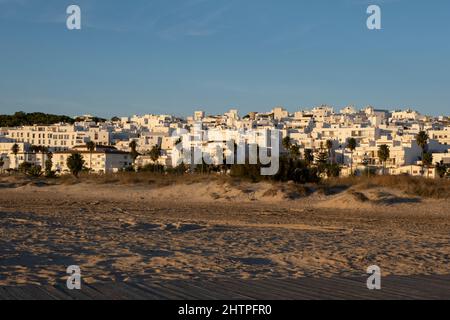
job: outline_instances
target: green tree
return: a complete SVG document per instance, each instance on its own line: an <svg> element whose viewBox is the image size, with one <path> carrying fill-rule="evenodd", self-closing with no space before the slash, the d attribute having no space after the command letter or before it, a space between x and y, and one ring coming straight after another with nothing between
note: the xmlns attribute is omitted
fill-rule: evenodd
<svg viewBox="0 0 450 320"><path fill-rule="evenodd" d="M86 147L90 154L89 168L89 172L93 171L92 170L92 155L93 153L96 149L96 144L92 141L90 141L86 143Z"/></svg>
<svg viewBox="0 0 450 320"><path fill-rule="evenodd" d="M420 131L417 135L416 137L416 141L419 146L422 150L421 156L422 166L422 173L423 175L424 167L424 161L425 151L426 153L429 138L428 134L424 131Z"/></svg>
<svg viewBox="0 0 450 320"><path fill-rule="evenodd" d="M347 142L347 149L349 149L351 153L351 175L353 175L353 154L356 148L357 144L356 140L353 138L349 138Z"/></svg>
<svg viewBox="0 0 450 320"><path fill-rule="evenodd" d="M327 164L326 167L325 172L328 178L337 177L339 177L340 176L341 168L339 165L340 164L331 163L333 164Z"/></svg>
<svg viewBox="0 0 450 320"><path fill-rule="evenodd" d="M22 173L27 174L33 165L29 162L25 161L21 163L18 167L18 171Z"/></svg>
<svg viewBox="0 0 450 320"><path fill-rule="evenodd" d="M72 155L68 157L67 162L67 166L72 174L73 174L77 179L79 174L83 169L83 167L85 162L83 159L82 155L79 153L73 153Z"/></svg>
<svg viewBox="0 0 450 320"><path fill-rule="evenodd" d="M371 171L370 173L370 168L369 166L370 160L366 152L365 154L361 164L365 167L365 172L363 173L367 174L367 177L370 177Z"/></svg>
<svg viewBox="0 0 450 320"><path fill-rule="evenodd" d="M442 160L440 162L436 163L436 167L437 173L438 174L440 178L444 178L446 176L448 169L447 164L446 166Z"/></svg>
<svg viewBox="0 0 450 320"><path fill-rule="evenodd" d="M287 136L282 139L282 144L285 150L288 152L290 151L292 145L291 140L289 136Z"/></svg>
<svg viewBox="0 0 450 320"><path fill-rule="evenodd" d="M161 155L161 147L158 145L154 145L156 146L153 146L149 153L150 158L155 166L154 168L159 170L159 167L157 166L157 162Z"/></svg>
<svg viewBox="0 0 450 320"><path fill-rule="evenodd" d="M305 149L304 154L304 160L307 166L309 166L313 163L314 159L314 153L312 149Z"/></svg>
<svg viewBox="0 0 450 320"><path fill-rule="evenodd" d="M45 166L44 171L45 175L47 178L51 178L55 176L55 172L53 170L52 172L53 162L52 163L53 154L50 152L49 151L47 155L47 159L45 162Z"/></svg>
<svg viewBox="0 0 450 320"><path fill-rule="evenodd" d="M0 173L3 173L3 167L5 163L2 157L0 157Z"/></svg>
<svg viewBox="0 0 450 320"><path fill-rule="evenodd" d="M140 155L137 151L137 145L136 140L135 142L134 140L129 143L129 148L131 149L130 153L133 160L134 162L136 158Z"/></svg>
<svg viewBox="0 0 450 320"><path fill-rule="evenodd" d="M21 163L19 167L19 171L29 176L36 177L38 177L42 175L42 167L38 165L34 165L31 163L24 161L26 162Z"/></svg>
<svg viewBox="0 0 450 320"><path fill-rule="evenodd" d="M33 153L34 153L37 161L38 158L38 153L40 152L41 148L41 146L36 145L32 145L29 150Z"/></svg>
<svg viewBox="0 0 450 320"><path fill-rule="evenodd" d="M72 124L74 123L74 119L67 116L63 116L41 113L37 112L35 113L31 113L17 112L12 115L0 115L0 127L15 127L31 125L49 125L62 122Z"/></svg>
<svg viewBox="0 0 450 320"><path fill-rule="evenodd" d="M161 146L157 145L156 145L154 146L153 146L149 153L150 159L155 163L157 162L161 155Z"/></svg>
<svg viewBox="0 0 450 320"><path fill-rule="evenodd" d="M327 140L326 143L326 147L328 151L328 158L330 161L330 163L333 163L334 162L332 158L333 141L331 140Z"/></svg>
<svg viewBox="0 0 450 320"><path fill-rule="evenodd" d="M319 172L319 174L326 173L328 161L329 161L328 152L323 148L323 144L321 144L321 148L316 158L317 167Z"/></svg>
<svg viewBox="0 0 450 320"><path fill-rule="evenodd" d="M300 157L300 147L296 144L292 144L290 150L290 154L292 158L296 159Z"/></svg>
<svg viewBox="0 0 450 320"><path fill-rule="evenodd" d="M380 146L378 150L378 157L381 163L382 162L383 164L383 176L385 173L386 163L390 156L390 147L384 144Z"/></svg>
<svg viewBox="0 0 450 320"><path fill-rule="evenodd" d="M34 145L33 144L30 148L30 150L31 152L36 154L39 153L40 149L40 146Z"/></svg>
<svg viewBox="0 0 450 320"><path fill-rule="evenodd" d="M12 146L11 150L15 157L15 161L16 169L18 169L18 160L17 156L19 152L20 149L17 143L16 143Z"/></svg>
<svg viewBox="0 0 450 320"><path fill-rule="evenodd" d="M316 163L320 165L321 163L322 165L328 163L329 157L328 159L328 154L325 150L321 150L318 154L316 158Z"/></svg>
<svg viewBox="0 0 450 320"><path fill-rule="evenodd" d="M40 154L41 152L41 165L44 166L45 166L45 162L46 160L45 158L49 151L49 148L44 146L40 146L39 149Z"/></svg>
<svg viewBox="0 0 450 320"><path fill-rule="evenodd" d="M427 169L427 177L429 177L429 167L432 166L433 162L433 155L431 153L427 152L426 151L423 155L422 163Z"/></svg>
<svg viewBox="0 0 450 320"><path fill-rule="evenodd" d="M26 172L27 175L34 177L40 177L42 174L42 167L38 165L32 165Z"/></svg>

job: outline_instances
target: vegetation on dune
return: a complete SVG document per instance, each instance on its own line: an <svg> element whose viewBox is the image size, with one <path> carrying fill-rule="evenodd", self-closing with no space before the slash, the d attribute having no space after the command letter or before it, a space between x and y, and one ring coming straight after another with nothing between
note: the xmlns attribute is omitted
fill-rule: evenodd
<svg viewBox="0 0 450 320"><path fill-rule="evenodd" d="M30 164L32 163L26 162L24 162L20 164L18 170L23 173L29 176L34 177L40 177L42 174L42 170L41 166Z"/></svg>
<svg viewBox="0 0 450 320"><path fill-rule="evenodd" d="M382 188L399 191L411 196L438 199L448 199L450 195L450 179L428 179L424 177L398 176L383 176L361 177L334 178L319 180L315 177L309 182L302 184L287 183L280 180L270 179L259 180L255 178L254 182L262 182L274 184L269 193L275 194L281 190L293 189L302 196L318 193L325 195L334 195L349 190L360 192L371 189ZM26 167L23 175L16 175L7 177L16 181L21 185L27 184L31 181L53 185L69 185L81 183L94 184L103 184L151 186L156 188L179 184L188 185L199 183L206 183L227 184L239 187L253 181L247 177L242 177L219 174L203 174L197 173L185 174L180 171L178 173L158 172L152 170L136 172L122 172L111 174L94 175L84 171L78 172L78 175L64 175L54 179L44 178L40 170L34 169L30 166L24 165ZM305 171L298 176L309 178ZM242 164L239 168L246 168ZM293 199L299 197L292 195Z"/></svg>
<svg viewBox="0 0 450 320"><path fill-rule="evenodd" d="M413 177L405 175L401 176L395 176L385 175L383 176L374 176L369 178L364 176L332 179L325 180L320 183L324 188L332 189L336 188L341 189L346 189L352 187L357 190L365 190L380 187L400 191L412 196L418 196L426 198L447 199L450 197L450 179L428 179L424 177Z"/></svg>

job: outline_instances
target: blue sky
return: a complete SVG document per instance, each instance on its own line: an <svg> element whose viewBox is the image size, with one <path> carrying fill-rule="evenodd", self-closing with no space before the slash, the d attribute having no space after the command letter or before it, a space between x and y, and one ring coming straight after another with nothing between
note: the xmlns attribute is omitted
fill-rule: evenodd
<svg viewBox="0 0 450 320"><path fill-rule="evenodd" d="M28 112L38 111L72 115L87 113L105 116L151 113L191 114L195 109L203 109L210 113L221 113L231 108L239 108L241 112L270 110L273 106L282 105L292 111L320 104L330 104L338 107L350 104L362 107L368 104L387 109L411 107L428 114L450 114L450 1L386 0L382 1L346 0L143 0L122 1L101 0L0 0L0 113L10 113L20 110ZM66 30L66 7L76 3L82 8L82 31ZM368 4L379 4L382 10L382 31L369 31L366 26Z"/></svg>

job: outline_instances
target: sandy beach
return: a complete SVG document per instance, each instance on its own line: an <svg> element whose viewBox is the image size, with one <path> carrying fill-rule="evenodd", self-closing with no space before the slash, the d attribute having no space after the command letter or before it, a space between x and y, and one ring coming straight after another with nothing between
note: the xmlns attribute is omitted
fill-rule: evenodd
<svg viewBox="0 0 450 320"><path fill-rule="evenodd" d="M329 195L316 193L303 196L297 187L287 184L284 188L266 183L243 183L238 186L219 182L184 183L166 186L81 183L75 184L51 184L36 182L18 183L3 177L0 184L0 285L52 284L63 283L67 280L66 268L71 265L80 265L84 282L191 279L238 278L247 279L358 276L365 274L366 268L375 264L380 266L384 275L450 275L450 199L422 199L385 188L373 188L366 190L342 190Z"/></svg>

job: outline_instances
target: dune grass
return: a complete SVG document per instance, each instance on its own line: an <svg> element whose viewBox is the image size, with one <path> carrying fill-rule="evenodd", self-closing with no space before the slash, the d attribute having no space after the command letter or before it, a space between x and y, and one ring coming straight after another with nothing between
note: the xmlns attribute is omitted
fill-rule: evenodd
<svg viewBox="0 0 450 320"><path fill-rule="evenodd" d="M123 172L119 173L98 175L83 173L77 178L70 175L65 175L60 177L48 179L43 177L37 178L33 178L18 174L16 175L1 176L0 180L2 187L14 187L30 184L42 186L49 185L70 185L82 183L93 184L138 185L142 186L163 187L178 184L184 184L189 185L199 183L208 183L213 182L220 185L227 184L238 188L251 182L247 180L218 174L187 174L183 175L154 173L150 172ZM326 195L338 194L351 188L356 191L362 191L380 187L387 188L400 191L412 196L419 196L424 198L445 199L450 198L450 179L428 179L419 177L401 176L374 176L372 177L358 177L336 178L324 180L317 184L297 185L291 182L287 183L266 181L263 183L272 183L273 187L271 192L275 194L275 189L281 191L294 191L304 196L317 192Z"/></svg>
<svg viewBox="0 0 450 320"><path fill-rule="evenodd" d="M351 188L358 190L365 190L380 187L388 188L401 191L409 195L422 197L426 198L445 199L450 197L450 179L429 179L420 177L400 176L374 176L372 177L353 177L333 179L323 181L321 185L326 188Z"/></svg>
<svg viewBox="0 0 450 320"><path fill-rule="evenodd" d="M70 175L62 176L58 178L59 182L66 185L82 183L95 184L108 184L131 185L151 185L157 187L162 187L177 184L191 184L207 182L216 182L220 183L231 182L234 180L227 176L211 174L212 175L192 174L181 175L171 174L166 174L147 172L120 172L120 173L96 175L97 174L82 174L77 178Z"/></svg>

